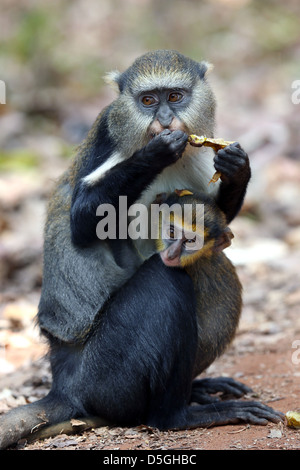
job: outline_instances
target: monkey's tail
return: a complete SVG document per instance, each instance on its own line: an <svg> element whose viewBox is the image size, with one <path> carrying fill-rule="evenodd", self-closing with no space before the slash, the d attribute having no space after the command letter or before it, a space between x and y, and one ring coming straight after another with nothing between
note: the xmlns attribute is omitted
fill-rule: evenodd
<svg viewBox="0 0 300 470"><path fill-rule="evenodd" d="M76 414L73 408L67 403L60 401L50 393L46 397L33 403L15 408L0 417L0 451L16 443L22 438L26 438L27 442L31 442L37 439L43 439L57 435L61 433L70 434L80 432L90 428L108 425L107 421L101 418L94 417L80 418L73 421L71 420Z"/></svg>

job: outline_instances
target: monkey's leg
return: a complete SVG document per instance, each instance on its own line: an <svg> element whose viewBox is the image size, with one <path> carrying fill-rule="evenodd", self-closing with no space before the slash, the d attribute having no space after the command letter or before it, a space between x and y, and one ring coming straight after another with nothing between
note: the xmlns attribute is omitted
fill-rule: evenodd
<svg viewBox="0 0 300 470"><path fill-rule="evenodd" d="M242 383L235 380L229 377L220 377L216 378L209 378L194 380L192 384L191 402L195 402L199 404L206 404L215 402L229 395L239 398L243 396L248 393L252 393L252 389ZM221 392L223 396L210 396L220 392Z"/></svg>

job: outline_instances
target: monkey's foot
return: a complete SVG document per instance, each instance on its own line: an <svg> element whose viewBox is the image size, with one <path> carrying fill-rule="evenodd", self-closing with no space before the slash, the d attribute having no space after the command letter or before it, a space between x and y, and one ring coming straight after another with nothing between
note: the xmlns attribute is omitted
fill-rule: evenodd
<svg viewBox="0 0 300 470"><path fill-rule="evenodd" d="M195 402L200 404L204 404L213 403L220 400L220 398L224 398L229 395L239 398L243 396L248 393L252 392L252 389L245 385L231 378L227 377L219 377L217 378L210 378L194 380L192 384L191 402ZM221 397L219 396L210 396L220 392L222 393Z"/></svg>
<svg viewBox="0 0 300 470"><path fill-rule="evenodd" d="M264 404L254 401L232 401L228 401L211 404L190 406L188 420L190 426L208 427L213 426L220 425L235 424L241 422L259 425L265 425L270 421L276 423L282 421L284 416L282 412L278 412Z"/></svg>

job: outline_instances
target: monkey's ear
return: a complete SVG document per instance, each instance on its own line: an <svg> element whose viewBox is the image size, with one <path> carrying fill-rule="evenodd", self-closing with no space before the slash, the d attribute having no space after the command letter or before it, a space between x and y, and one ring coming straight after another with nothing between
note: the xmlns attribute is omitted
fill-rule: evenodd
<svg viewBox="0 0 300 470"><path fill-rule="evenodd" d="M198 63L198 67L200 78L205 78L213 69L214 68L213 64L210 63L206 61L200 61L202 62Z"/></svg>
<svg viewBox="0 0 300 470"><path fill-rule="evenodd" d="M231 241L234 237L234 236L230 228L228 226L223 233L215 240L214 248L213 248L215 252L220 252L231 245Z"/></svg>
<svg viewBox="0 0 300 470"><path fill-rule="evenodd" d="M104 77L105 82L111 86L117 91L121 91L120 86L122 73L117 70L113 71L112 71L106 74Z"/></svg>

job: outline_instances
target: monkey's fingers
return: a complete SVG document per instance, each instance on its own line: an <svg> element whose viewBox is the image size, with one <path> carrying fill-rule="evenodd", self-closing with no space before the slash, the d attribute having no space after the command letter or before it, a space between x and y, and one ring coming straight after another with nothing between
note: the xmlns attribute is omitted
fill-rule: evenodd
<svg viewBox="0 0 300 470"><path fill-rule="evenodd" d="M229 377L217 377L215 378L207 378L194 380L192 384L192 392L199 391L208 393L213 394L220 392L224 394L228 394L232 395L236 397L241 397L244 395L252 392L252 389L246 385Z"/></svg>
<svg viewBox="0 0 300 470"><path fill-rule="evenodd" d="M276 423L283 421L284 416L283 413L275 411L275 410L259 402L251 401L223 401L205 405L195 405L189 408L193 414L192 419L199 426L207 427L212 425L217 425L234 424L240 422L244 422L257 425L265 425L270 421Z"/></svg>

